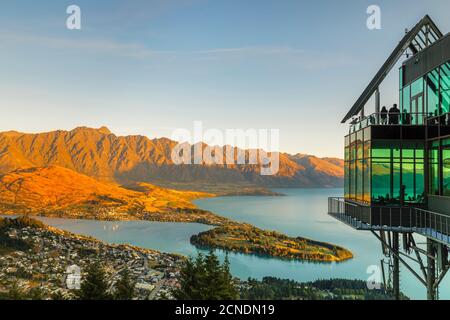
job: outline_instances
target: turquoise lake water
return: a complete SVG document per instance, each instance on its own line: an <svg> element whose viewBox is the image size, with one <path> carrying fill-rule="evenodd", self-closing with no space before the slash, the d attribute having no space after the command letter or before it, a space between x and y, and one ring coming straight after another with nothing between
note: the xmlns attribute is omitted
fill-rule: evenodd
<svg viewBox="0 0 450 320"><path fill-rule="evenodd" d="M351 250L355 256L352 260L341 263L322 264L305 262L290 261L239 254L230 254L231 269L234 275L244 279L249 277L258 278L269 276L305 281L332 278L346 278L367 280L369 276L367 269L371 266L379 266L382 257L380 244L372 234L362 231L356 231L332 218L327 215L327 197L332 196L342 196L342 189L281 189L277 191L287 195L283 197L228 197L197 200L196 204L202 208L235 220L247 222L261 228L278 231L293 236L302 236L343 246ZM49 224L76 233L92 236L109 243L126 243L167 252L178 253L186 255L196 255L199 251L189 243L190 236L209 229L210 227L198 224L148 222L143 221L121 222L111 222L41 218ZM402 291L413 299L426 299L426 289L406 269L402 267L401 280ZM446 278L442 286L440 294L441 299L450 299L450 278ZM218 251L218 255L223 258L225 253ZM424 238L417 238L417 242L423 242Z"/></svg>

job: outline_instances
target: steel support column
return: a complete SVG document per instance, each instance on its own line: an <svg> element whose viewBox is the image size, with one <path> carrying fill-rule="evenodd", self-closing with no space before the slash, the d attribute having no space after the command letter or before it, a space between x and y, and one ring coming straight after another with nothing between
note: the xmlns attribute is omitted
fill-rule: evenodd
<svg viewBox="0 0 450 320"><path fill-rule="evenodd" d="M393 259L393 286L394 296L395 300L400 300L400 271L399 250L399 234L396 232L392 232L392 239Z"/></svg>
<svg viewBox="0 0 450 320"><path fill-rule="evenodd" d="M434 245L434 241L428 238L427 239L427 299L430 300L435 300L436 298L435 278L436 266L436 258Z"/></svg>

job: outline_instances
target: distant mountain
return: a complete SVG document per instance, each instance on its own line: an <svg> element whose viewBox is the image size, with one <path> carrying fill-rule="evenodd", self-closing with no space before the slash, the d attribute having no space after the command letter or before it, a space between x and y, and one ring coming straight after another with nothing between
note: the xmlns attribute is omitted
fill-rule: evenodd
<svg viewBox="0 0 450 320"><path fill-rule="evenodd" d="M55 166L63 167L102 181L126 184L145 182L164 185L168 183L197 185L208 184L221 184L252 185L268 187L340 187L343 183L343 160L330 158L319 158L308 155L298 155L280 154L280 168L278 174L273 176L260 176L260 165L233 165L229 166L217 165L174 165L171 159L171 151L178 143L167 138L151 139L144 136L116 136L105 127L98 129L82 127L69 131L57 131L35 134L27 134L13 131L0 133L0 174L6 174L18 169Z"/></svg>
<svg viewBox="0 0 450 320"><path fill-rule="evenodd" d="M0 176L0 211L5 214L25 214L60 215L66 217L88 218L93 215L97 218L114 219L129 218L140 213L166 213L192 211L196 209L191 200L201 197L208 197L208 194L170 190L148 184L138 183L127 188L121 187L112 183L100 182L92 178L62 167L51 166L44 168L38 168L22 169Z"/></svg>

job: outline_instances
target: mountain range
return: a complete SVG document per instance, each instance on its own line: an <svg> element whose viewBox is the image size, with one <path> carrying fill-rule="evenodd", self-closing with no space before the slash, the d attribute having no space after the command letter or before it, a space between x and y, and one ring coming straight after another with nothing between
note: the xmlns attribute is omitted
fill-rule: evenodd
<svg viewBox="0 0 450 320"><path fill-rule="evenodd" d="M98 129L82 127L69 131L61 130L43 133L33 134L10 131L0 133L0 175L10 174L14 171L33 168L45 168L53 166L68 169L99 181L124 185L144 182L159 185L189 185L191 190L200 190L201 184L227 184L245 186L249 185L272 188L277 187L341 187L343 183L343 160L335 158L320 158L310 155L281 153L279 159L279 172L273 176L263 176L259 175L260 165L175 165L171 159L172 149L179 143L166 138L150 139L142 135L117 136L104 127Z"/></svg>

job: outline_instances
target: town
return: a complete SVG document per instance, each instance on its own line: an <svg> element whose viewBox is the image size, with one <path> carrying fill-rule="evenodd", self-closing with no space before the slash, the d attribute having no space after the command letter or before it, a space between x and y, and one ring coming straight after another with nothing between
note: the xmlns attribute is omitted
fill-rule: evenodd
<svg viewBox="0 0 450 320"><path fill-rule="evenodd" d="M177 255L161 253L128 245L110 245L94 239L73 234L40 224L35 220L36 225L2 228L2 238L0 242L0 293L7 293L14 286L24 292L29 292L34 289L39 289L45 300L57 296L63 299L73 299L73 289L69 284L72 270L80 270L79 279L83 281L84 271L88 266L99 261L103 266L108 276L108 284L111 289L123 270L127 270L136 283L135 299L144 300L171 299L171 290L177 286L177 277L184 258ZM27 243L26 249L12 245L5 245L5 238L10 243Z"/></svg>

